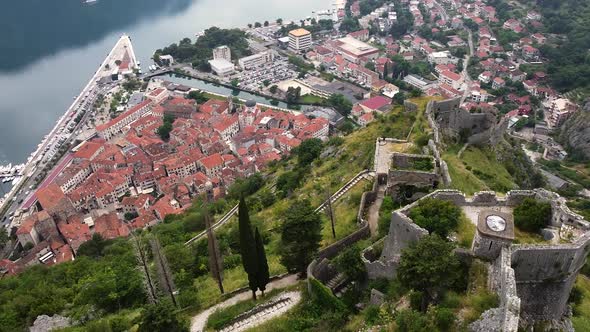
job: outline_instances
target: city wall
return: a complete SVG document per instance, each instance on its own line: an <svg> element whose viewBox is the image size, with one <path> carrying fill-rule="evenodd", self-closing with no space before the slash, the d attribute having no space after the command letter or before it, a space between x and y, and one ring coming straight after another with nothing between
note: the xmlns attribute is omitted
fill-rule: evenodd
<svg viewBox="0 0 590 332"><path fill-rule="evenodd" d="M339 252L359 241L366 238L370 237L370 228L365 216L368 209L375 201L377 197L377 193L378 181L374 181L372 190L362 193L361 201L357 215L357 222L359 229L353 233L331 245L319 251L316 258L307 266L307 279L316 279L325 284L329 280L337 273L334 267L330 264L329 260L337 256ZM308 291L311 292L311 287L308 281Z"/></svg>

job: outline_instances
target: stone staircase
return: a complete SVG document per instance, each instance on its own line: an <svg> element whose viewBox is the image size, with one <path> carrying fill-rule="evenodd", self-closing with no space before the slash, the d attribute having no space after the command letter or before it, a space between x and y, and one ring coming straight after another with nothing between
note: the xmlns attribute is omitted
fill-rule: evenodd
<svg viewBox="0 0 590 332"><path fill-rule="evenodd" d="M375 173L368 170L364 170L359 173L349 181L337 191L330 197L330 202L333 203L335 202L345 194L359 182L364 179L371 180L375 177ZM323 212L328 204L328 200L325 200L315 211L316 213Z"/></svg>
<svg viewBox="0 0 590 332"><path fill-rule="evenodd" d="M288 293L282 295L268 303L262 304L234 318L227 326L220 330L220 332L237 332L252 328L271 318L288 310L296 304L299 300L299 296L294 296L294 293Z"/></svg>

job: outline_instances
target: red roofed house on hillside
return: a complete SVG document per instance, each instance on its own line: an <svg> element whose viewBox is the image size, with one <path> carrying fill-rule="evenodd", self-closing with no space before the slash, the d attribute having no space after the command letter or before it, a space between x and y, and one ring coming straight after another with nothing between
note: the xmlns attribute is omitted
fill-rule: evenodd
<svg viewBox="0 0 590 332"><path fill-rule="evenodd" d="M46 187L39 189L36 193L38 210L44 210L55 219L61 220L65 220L76 213L75 208L57 184L53 183Z"/></svg>
<svg viewBox="0 0 590 332"><path fill-rule="evenodd" d="M104 151L104 140L100 139L95 139L97 140L88 141L83 144L74 154L74 161L88 160L92 160L102 152Z"/></svg>
<svg viewBox="0 0 590 332"><path fill-rule="evenodd" d="M223 157L217 153L210 156L204 158L198 161L200 167L208 177L212 178L218 176L222 169L224 164Z"/></svg>
<svg viewBox="0 0 590 332"><path fill-rule="evenodd" d="M40 238L35 228L36 218L27 218L21 225L18 229L16 233L17 238L20 244L24 247L28 243L32 243L34 246L40 242Z"/></svg>
<svg viewBox="0 0 590 332"><path fill-rule="evenodd" d="M91 233L88 225L84 223L80 222L74 222L70 223L60 223L58 226L60 232L75 253L77 251L81 244L91 239Z"/></svg>
<svg viewBox="0 0 590 332"><path fill-rule="evenodd" d="M167 89L163 88L157 88L149 93L146 97L150 99L156 104L158 104L168 97L168 93Z"/></svg>
<svg viewBox="0 0 590 332"><path fill-rule="evenodd" d="M443 84L446 84L450 86L454 89L458 90L460 89L463 82L463 80L462 76L456 73L449 71L445 71L440 74L439 78L439 82Z"/></svg>
<svg viewBox="0 0 590 332"><path fill-rule="evenodd" d="M387 98L383 96L377 96L363 101L359 103L360 107L364 109L365 112L385 112L391 109L391 99Z"/></svg>
<svg viewBox="0 0 590 332"><path fill-rule="evenodd" d="M164 115L169 115L175 118L180 119L190 119L193 113L196 112L197 107L195 101L191 99L167 97L169 98L165 100L160 104L164 109Z"/></svg>
<svg viewBox="0 0 590 332"><path fill-rule="evenodd" d="M97 218L94 222L94 231L99 234L105 239L113 239L119 237L125 237L129 235L129 230L127 226L120 220L115 212L111 212L111 213L103 215Z"/></svg>

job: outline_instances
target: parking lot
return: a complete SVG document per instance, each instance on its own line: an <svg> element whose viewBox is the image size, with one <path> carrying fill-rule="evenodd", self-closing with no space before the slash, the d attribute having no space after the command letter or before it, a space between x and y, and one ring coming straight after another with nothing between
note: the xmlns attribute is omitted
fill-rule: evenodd
<svg viewBox="0 0 590 332"><path fill-rule="evenodd" d="M255 38L261 40L268 42L275 41L276 37L275 38L275 34L280 28L281 27L274 22L271 22L269 26L265 27L264 26L257 28L255 28L247 29L247 33L248 33Z"/></svg>
<svg viewBox="0 0 590 332"><path fill-rule="evenodd" d="M298 74L286 58L281 58L277 57L274 62L262 65L255 69L245 70L239 73L235 76L240 82L240 88L248 90L259 90L262 85L264 89L264 82L268 80L269 86L285 80L296 78Z"/></svg>

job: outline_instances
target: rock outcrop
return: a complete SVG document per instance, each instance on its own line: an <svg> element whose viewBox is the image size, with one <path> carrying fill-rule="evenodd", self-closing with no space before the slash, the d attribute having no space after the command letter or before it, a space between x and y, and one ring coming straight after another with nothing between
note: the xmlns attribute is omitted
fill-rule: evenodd
<svg viewBox="0 0 590 332"><path fill-rule="evenodd" d="M574 149L574 152L580 153L585 158L590 159L590 100L584 107L565 122L559 136L559 140L563 145Z"/></svg>

